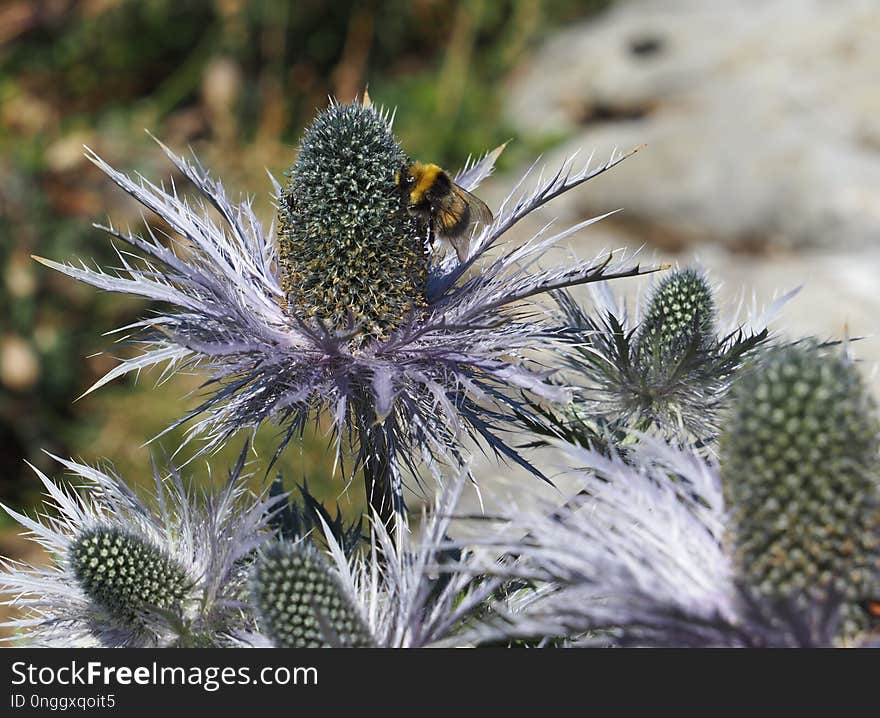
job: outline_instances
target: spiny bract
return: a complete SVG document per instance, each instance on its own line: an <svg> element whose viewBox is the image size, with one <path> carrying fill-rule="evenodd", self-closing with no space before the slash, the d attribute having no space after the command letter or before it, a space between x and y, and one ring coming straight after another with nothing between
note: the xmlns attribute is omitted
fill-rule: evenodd
<svg viewBox="0 0 880 718"><path fill-rule="evenodd" d="M319 114L303 135L297 160L290 172L290 181L282 195L279 208L279 259L282 272L281 285L291 311L321 319L336 330L356 326L377 339L400 324L415 307L426 306L427 248L417 222L407 211L402 194L396 191L395 175L408 161L385 119L371 105L334 104Z"/></svg>
<svg viewBox="0 0 880 718"><path fill-rule="evenodd" d="M69 547L69 559L77 580L87 595L115 618L128 622L137 622L139 613L146 609L173 609L183 601L191 583L184 569L163 551L136 535L111 527L84 530Z"/></svg>
<svg viewBox="0 0 880 718"><path fill-rule="evenodd" d="M844 357L825 354L813 344L799 344L777 350L735 387L729 424L722 438L722 477L731 515L738 570L746 583L762 596L811 603L841 600L846 606L839 629L845 634L857 627L851 621L864 613L857 603L877 596L880 553L880 505L878 493L878 425L875 406L854 365Z"/></svg>
<svg viewBox="0 0 880 718"><path fill-rule="evenodd" d="M366 647L374 643L357 609L329 565L312 545L307 543L276 542L266 547L255 566L252 587L253 599L262 618L263 630L278 647L298 648L319 647Z"/></svg>

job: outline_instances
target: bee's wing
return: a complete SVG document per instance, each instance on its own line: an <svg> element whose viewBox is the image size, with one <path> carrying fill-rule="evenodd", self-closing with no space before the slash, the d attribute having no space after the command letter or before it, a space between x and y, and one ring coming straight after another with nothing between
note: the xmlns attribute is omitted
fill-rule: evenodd
<svg viewBox="0 0 880 718"><path fill-rule="evenodd" d="M460 262L464 262L468 258L470 238L467 231L468 227L463 225L464 215L468 208L463 198L453 194L446 205L442 205L437 208L436 219L438 232L440 236L448 241L454 248Z"/></svg>
<svg viewBox="0 0 880 718"><path fill-rule="evenodd" d="M448 207L441 207L438 211L438 217L441 228L445 230L444 235L454 248L460 262L464 262L468 259L470 247L470 234L469 230L475 223L490 224L493 220L493 216L487 205L477 197L457 185L453 184L451 201ZM466 209L470 211L466 226L460 226Z"/></svg>
<svg viewBox="0 0 880 718"><path fill-rule="evenodd" d="M456 184L453 184L452 189L459 199L466 203L469 207L471 211L471 223L480 223L486 225L491 224L494 219L492 212L486 204L479 198Z"/></svg>
<svg viewBox="0 0 880 718"><path fill-rule="evenodd" d="M447 241L452 245L455 250L457 256L460 263L464 263L469 258L470 246L470 238L467 234L464 234L453 237L447 237Z"/></svg>

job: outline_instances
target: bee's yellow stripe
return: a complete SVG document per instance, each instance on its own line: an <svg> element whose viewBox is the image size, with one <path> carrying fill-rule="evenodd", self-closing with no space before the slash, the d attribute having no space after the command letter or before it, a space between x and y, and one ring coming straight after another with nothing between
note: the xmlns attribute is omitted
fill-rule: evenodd
<svg viewBox="0 0 880 718"><path fill-rule="evenodd" d="M411 172L413 177L416 178L416 183L411 191L410 198L411 203L415 204L422 200L425 194L433 185L439 173L443 172L442 168L435 164L431 164L415 163L412 167Z"/></svg>

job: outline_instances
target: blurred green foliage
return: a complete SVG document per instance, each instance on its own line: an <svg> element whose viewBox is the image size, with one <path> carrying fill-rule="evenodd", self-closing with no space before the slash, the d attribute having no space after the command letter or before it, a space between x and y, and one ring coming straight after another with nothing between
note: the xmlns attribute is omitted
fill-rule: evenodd
<svg viewBox="0 0 880 718"><path fill-rule="evenodd" d="M29 255L113 263L111 243L90 225L109 214L117 225L141 225L139 209L82 158L82 144L88 144L118 168L166 179L171 171L142 130L148 128L176 151L190 145L230 190L255 192L260 213L268 220L272 212L265 167L277 176L292 163L297 134L329 94L348 101L368 85L375 102L398 107L396 128L410 154L452 166L511 137L498 118L504 82L535 41L555 26L604 8L608 0L500 0L349 2L254 0L52 0L37 3L9 0L0 6L0 482L0 500L21 504L34 500L38 487L24 459L54 474L58 471L40 449L93 461L110 456L124 477L145 475L150 449L141 446L197 400L181 398L199 386L194 377L179 377L157 388L151 376L120 382L76 402L75 398L114 364L112 338L101 334L135 319L149 308L135 299L102 294L36 266ZM329 483L333 463L320 430L301 447L290 447L279 464L286 476L297 481L307 474L314 495L335 499L345 483ZM260 431L255 443L263 458L271 454L273 427ZM237 453L240 445L228 447L214 463L218 470ZM175 449L184 435L178 430L161 441ZM359 509L360 491L351 491L351 502Z"/></svg>

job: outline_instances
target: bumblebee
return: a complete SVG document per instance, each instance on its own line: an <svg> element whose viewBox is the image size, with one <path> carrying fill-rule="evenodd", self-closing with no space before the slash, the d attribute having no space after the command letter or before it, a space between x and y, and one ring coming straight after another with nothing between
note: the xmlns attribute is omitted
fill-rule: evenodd
<svg viewBox="0 0 880 718"><path fill-rule="evenodd" d="M447 172L435 164L416 162L396 173L395 183L403 193L409 211L424 220L427 225L430 242L437 238L447 240L454 248L460 262L464 262L468 257L470 235L468 230L476 223L489 224L493 221L493 214L484 202L466 190L454 183Z"/></svg>

